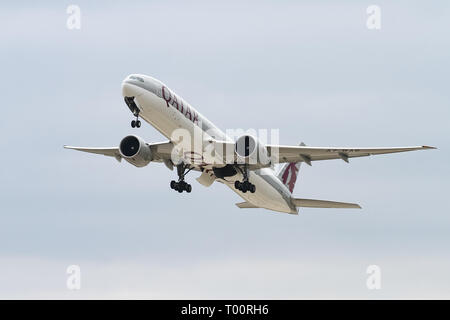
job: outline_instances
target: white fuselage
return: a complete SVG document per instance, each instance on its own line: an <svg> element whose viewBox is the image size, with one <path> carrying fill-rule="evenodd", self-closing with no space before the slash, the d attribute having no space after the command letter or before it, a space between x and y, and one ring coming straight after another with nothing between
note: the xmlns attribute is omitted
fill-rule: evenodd
<svg viewBox="0 0 450 320"><path fill-rule="evenodd" d="M167 138L172 141L174 132L178 129L187 130L192 137L196 136L225 141L234 141L225 134L179 96L158 80L145 75L133 74L124 80L122 86L122 93L124 97L133 97L139 110L139 116L153 126ZM216 180L225 184L245 200L258 207L266 208L271 210L292 213L297 213L296 207L292 204L290 191L276 176L273 168L265 168L249 172L249 179L256 187L256 193L243 193L235 189L234 181L243 179L240 173L234 176ZM211 170L212 168L204 167L203 170Z"/></svg>

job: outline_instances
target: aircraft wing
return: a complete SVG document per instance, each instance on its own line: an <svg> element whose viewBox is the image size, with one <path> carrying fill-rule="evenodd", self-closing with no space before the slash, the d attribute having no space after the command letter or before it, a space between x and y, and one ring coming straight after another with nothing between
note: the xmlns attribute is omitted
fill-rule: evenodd
<svg viewBox="0 0 450 320"><path fill-rule="evenodd" d="M170 141L165 141L167 142L163 142L148 144L152 152L152 157L153 157L152 161L157 162L162 162L167 163L166 165L170 166L169 161L171 158L171 154L173 146ZM120 162L122 158L118 147L105 147L107 148L102 147L98 148L84 147L64 146L64 148L76 150L95 154L99 154L116 158L116 160Z"/></svg>
<svg viewBox="0 0 450 320"><path fill-rule="evenodd" d="M118 147L106 147L98 148L82 147L66 146L65 144L64 148L69 149L70 149L96 154L101 154L107 156L115 157L118 161L120 161L122 157L121 156Z"/></svg>
<svg viewBox="0 0 450 320"><path fill-rule="evenodd" d="M434 147L426 146L399 147L379 148L354 148L332 147L287 146L279 145L267 145L267 149L273 163L298 162L305 162L310 165L312 161L337 159L341 159L347 162L349 158L411 151L429 149L435 149ZM173 165L171 159L172 151L174 147L173 142L168 141L156 143L148 144L152 151L153 162L164 162L171 170ZM74 147L72 146L64 146L64 148L77 150L80 151L114 157L120 162L122 157L119 151L118 147L104 148ZM230 158L232 164L235 160L234 151L234 144L227 142L216 142L215 148L222 150L226 147L231 147L226 150L231 150L233 154ZM204 159L207 164L214 164L214 159Z"/></svg>
<svg viewBox="0 0 450 320"><path fill-rule="evenodd" d="M378 148L354 148L332 147L320 147L298 146L284 146L268 145L267 147L268 151L271 156L274 163L297 162L305 162L310 165L312 161L336 159L341 159L347 162L349 158L383 154L387 154L394 153L411 151L429 149L436 149L435 147L425 146L398 147Z"/></svg>

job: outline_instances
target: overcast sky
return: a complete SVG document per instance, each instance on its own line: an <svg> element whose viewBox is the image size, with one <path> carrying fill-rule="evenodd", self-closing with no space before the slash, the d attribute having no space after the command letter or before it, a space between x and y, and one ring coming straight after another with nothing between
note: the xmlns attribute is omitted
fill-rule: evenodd
<svg viewBox="0 0 450 320"><path fill-rule="evenodd" d="M381 1L381 30L369 30L366 26L368 1L265 1L245 2L151 1L133 2L123 1L25 2L2 4L0 15L1 86L2 90L0 217L0 298L309 298L450 298L450 220L449 189L450 95L449 91L450 5L445 2ZM143 73L159 79L222 129L280 129L280 143L351 147L433 145L440 149L351 160L349 164L336 160L301 167L294 196L361 203L363 210L303 209L297 217L261 209L243 210L233 205L242 199L219 183L206 189L194 180L198 173L187 176L194 192L179 194L169 189L169 182L177 175L156 162L142 169L113 159L62 149L63 144L86 146L117 146L123 136L134 132L150 143L166 139L145 122L139 130L129 127L132 116L121 97L121 81L130 73ZM368 290L366 267L377 264L382 271L381 290ZM81 30L68 30L66 7L74 3L81 8ZM66 288L68 265L81 266L81 290L71 291Z"/></svg>

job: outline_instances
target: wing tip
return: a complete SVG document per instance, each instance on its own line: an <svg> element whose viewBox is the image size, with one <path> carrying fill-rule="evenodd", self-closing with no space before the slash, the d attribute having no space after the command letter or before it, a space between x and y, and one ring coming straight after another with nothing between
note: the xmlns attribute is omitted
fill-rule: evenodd
<svg viewBox="0 0 450 320"><path fill-rule="evenodd" d="M362 209L362 208L359 204L355 203L347 203L346 206L342 206L341 208L346 209Z"/></svg>
<svg viewBox="0 0 450 320"><path fill-rule="evenodd" d="M424 149L437 149L437 147L424 145L421 147Z"/></svg>
<svg viewBox="0 0 450 320"><path fill-rule="evenodd" d="M79 150L79 148L74 146L64 145L63 148L66 149L75 150Z"/></svg>

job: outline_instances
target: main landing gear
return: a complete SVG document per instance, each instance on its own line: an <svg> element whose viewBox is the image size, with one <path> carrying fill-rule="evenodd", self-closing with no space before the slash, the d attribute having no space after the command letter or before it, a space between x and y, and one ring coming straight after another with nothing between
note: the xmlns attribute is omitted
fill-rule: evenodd
<svg viewBox="0 0 450 320"><path fill-rule="evenodd" d="M241 182L239 181L235 181L235 187L236 189L242 191L243 193L247 193L245 192L249 191L252 193L255 193L256 189L255 185L249 182L250 181L245 181Z"/></svg>
<svg viewBox="0 0 450 320"><path fill-rule="evenodd" d="M255 193L256 189L255 185L249 182L248 173L248 169L246 166L242 172L244 176L244 180L243 182L237 181L235 181L235 189L239 190L244 193L245 193L248 191L252 192L250 193Z"/></svg>
<svg viewBox="0 0 450 320"><path fill-rule="evenodd" d="M191 185L185 182L184 178L188 172L192 170L192 168L191 168L186 171L186 170L188 166L184 165L185 164L181 164L177 166L178 182L173 180L170 183L170 185L171 189L175 190L181 193L185 190L188 194L189 193L193 190L192 189Z"/></svg>
<svg viewBox="0 0 450 320"><path fill-rule="evenodd" d="M177 182L173 180L170 183L171 190L172 189L177 191L181 194L184 190L185 191L188 193L189 193L193 190L192 189L191 185L182 180L178 182Z"/></svg>

